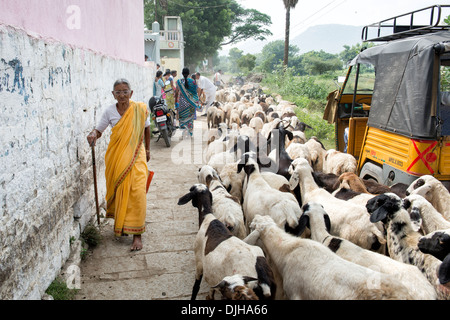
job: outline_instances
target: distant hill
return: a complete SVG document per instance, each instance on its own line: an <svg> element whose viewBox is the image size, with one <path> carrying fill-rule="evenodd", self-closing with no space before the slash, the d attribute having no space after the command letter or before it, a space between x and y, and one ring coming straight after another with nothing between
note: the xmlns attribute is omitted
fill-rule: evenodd
<svg viewBox="0 0 450 320"><path fill-rule="evenodd" d="M361 42L361 37L362 27L336 24L328 24L326 25L319 25L308 28L305 32L290 40L290 45L295 45L300 49L300 53L302 54L313 50L318 51L322 50L326 52L336 54L344 50L343 46L347 45L351 46Z"/></svg>
<svg viewBox="0 0 450 320"><path fill-rule="evenodd" d="M300 54L302 54L313 50L318 51L322 50L326 52L336 54L344 50L343 46L347 45L351 46L361 42L361 35L362 27L337 24L327 24L325 25L319 25L311 27L299 35L290 39L290 45L296 45L300 50ZM244 51L244 54L250 53L255 54L260 53L267 42L265 41L261 41L247 40L247 41L232 46ZM220 55L228 54L228 50L223 50Z"/></svg>

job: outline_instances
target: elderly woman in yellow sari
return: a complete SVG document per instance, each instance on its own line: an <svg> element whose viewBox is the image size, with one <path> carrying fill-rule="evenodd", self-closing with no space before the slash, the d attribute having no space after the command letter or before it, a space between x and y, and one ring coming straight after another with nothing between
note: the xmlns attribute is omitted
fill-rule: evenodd
<svg viewBox="0 0 450 320"><path fill-rule="evenodd" d="M105 108L101 117L93 131L88 135L87 139L90 145L95 145L96 141L108 126L112 126L110 140L105 157L106 168L105 173L107 191L106 195L107 205L107 218L115 219L114 230L116 236L133 234L132 251L142 249L142 241L141 236L145 231L146 201L146 185L148 174L147 163L150 159L150 123L146 104L141 102L135 102L131 100L133 92L128 81L124 79L118 79L114 85L113 95L118 102Z"/></svg>

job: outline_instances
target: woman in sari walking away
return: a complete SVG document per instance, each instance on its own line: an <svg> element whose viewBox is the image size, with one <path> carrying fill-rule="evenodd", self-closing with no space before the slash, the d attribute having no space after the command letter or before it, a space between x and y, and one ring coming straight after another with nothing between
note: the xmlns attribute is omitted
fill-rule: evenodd
<svg viewBox="0 0 450 320"><path fill-rule="evenodd" d="M87 137L89 144L95 147L96 140L101 137L103 132L109 125L112 127L110 140L105 157L105 162L107 212L106 217L115 219L114 232L117 237L125 235L133 235L132 251L141 250L143 246L141 236L145 231L146 203L146 185L148 174L148 168L147 163L150 159L150 123L146 104L141 102L135 102L131 100L133 92L128 81L124 79L120 79L115 82L113 94L117 102L105 108L101 117L95 128Z"/></svg>
<svg viewBox="0 0 450 320"><path fill-rule="evenodd" d="M189 137L192 137L193 131L193 124L196 117L196 110L200 109L198 96L197 91L197 85L194 79L188 78L190 73L188 68L184 68L182 71L183 78L178 80L177 81L175 95L175 106L178 111L179 123L179 127L185 130L189 133Z"/></svg>

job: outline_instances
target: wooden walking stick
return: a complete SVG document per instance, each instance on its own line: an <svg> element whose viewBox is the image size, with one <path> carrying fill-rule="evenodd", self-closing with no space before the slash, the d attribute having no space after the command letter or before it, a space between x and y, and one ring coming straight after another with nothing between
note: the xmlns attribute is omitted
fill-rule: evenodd
<svg viewBox="0 0 450 320"><path fill-rule="evenodd" d="M99 205L98 196L97 183L96 170L95 151L95 147L94 143L91 144L92 156L93 169L94 183L95 199L96 205L96 209L97 221L100 228L100 220Z"/></svg>

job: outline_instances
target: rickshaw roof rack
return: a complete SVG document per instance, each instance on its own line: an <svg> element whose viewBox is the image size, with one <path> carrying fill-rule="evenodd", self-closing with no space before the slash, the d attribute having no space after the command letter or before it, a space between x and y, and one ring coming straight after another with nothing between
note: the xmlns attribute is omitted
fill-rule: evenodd
<svg viewBox="0 0 450 320"><path fill-rule="evenodd" d="M450 5L435 5L425 8L416 10L371 24L363 27L362 32L362 42L383 42L406 38L414 36L428 34L448 30L450 30L450 25L440 24L444 17L443 10L447 9L448 11L447 15L450 14ZM424 24L416 25L414 20L419 14L421 18L429 18L429 24L425 25ZM409 24L405 24L403 20L409 20Z"/></svg>

